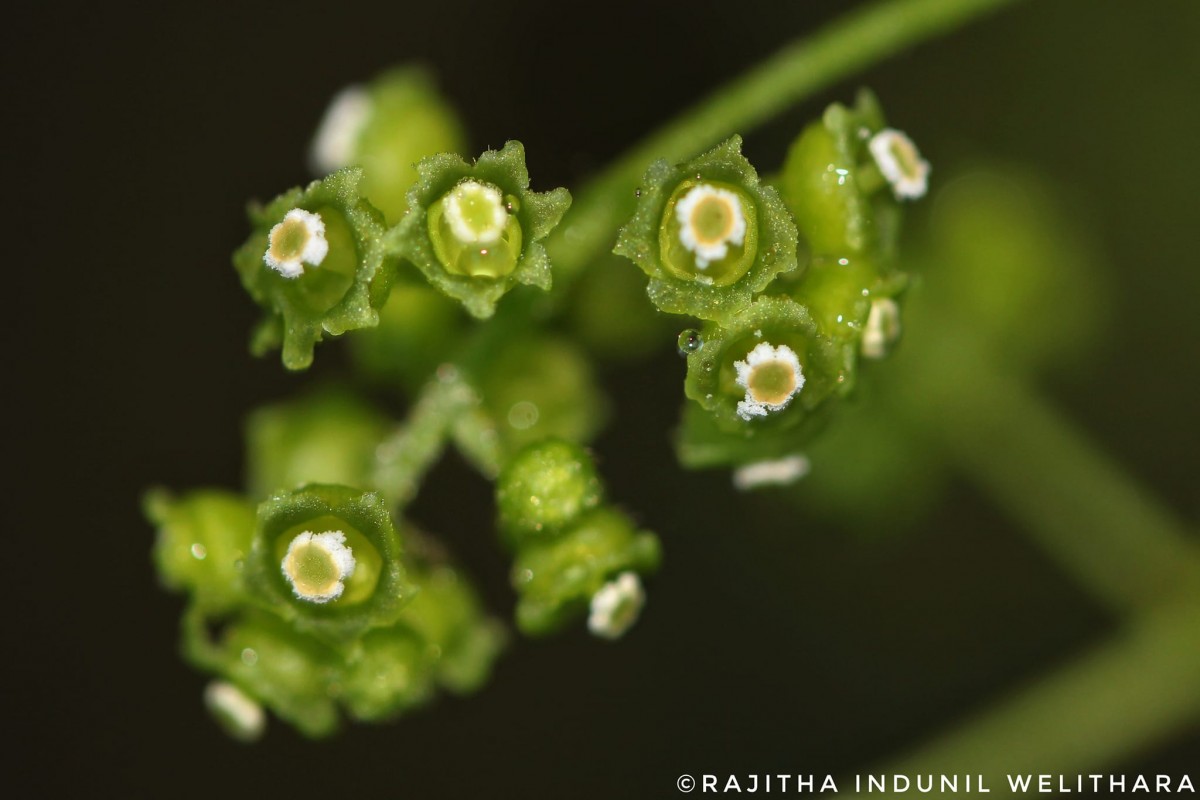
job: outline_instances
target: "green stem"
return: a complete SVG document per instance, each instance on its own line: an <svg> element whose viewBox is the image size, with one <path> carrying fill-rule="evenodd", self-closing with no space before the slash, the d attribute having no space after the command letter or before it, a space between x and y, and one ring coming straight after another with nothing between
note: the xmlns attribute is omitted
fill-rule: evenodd
<svg viewBox="0 0 1200 800"><path fill-rule="evenodd" d="M442 454L449 434L459 417L474 411L479 402L477 395L453 367L445 367L422 389L406 422L379 446L373 483L390 502L400 510L415 497L422 478Z"/></svg>
<svg viewBox="0 0 1200 800"><path fill-rule="evenodd" d="M920 340L921 357L911 359L921 371L906 385L921 388L904 397L906 413L918 421L999 504L1020 521L1037 543L1079 582L1116 611L1147 608L1179 593L1200 591L1200 548L1184 527L1059 414L1033 393L1019 376L1006 372L986 349L974 341L967 330L926 320L925 327L939 330L937 340Z"/></svg>
<svg viewBox="0 0 1200 800"><path fill-rule="evenodd" d="M1037 774L1067 775L1074 792L1074 776L1113 767L1164 740L1200 717L1200 606L1192 603L1159 608L1130 623L1115 639L1027 689L1019 692L996 708L937 739L908 756L868 771L876 775L982 775L993 800L1011 795L1005 775L1030 773ZM852 778L838 786L853 788Z"/></svg>
<svg viewBox="0 0 1200 800"><path fill-rule="evenodd" d="M623 155L581 192L564 223L547 244L555 270L556 283L565 284L600 252L607 252L618 226L632 214L635 202L634 190L649 164L657 158L679 161L696 154L735 133L746 133L805 98L855 72L925 40L950 31L984 13L1011 4L1018 0L884 0L854 11L809 38L790 45L738 79L720 89Z"/></svg>

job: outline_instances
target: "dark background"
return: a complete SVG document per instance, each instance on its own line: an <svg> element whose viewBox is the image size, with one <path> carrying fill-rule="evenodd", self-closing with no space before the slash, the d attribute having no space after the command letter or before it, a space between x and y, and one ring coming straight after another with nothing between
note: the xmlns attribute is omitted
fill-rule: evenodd
<svg viewBox="0 0 1200 800"><path fill-rule="evenodd" d="M200 706L204 677L185 666L175 651L181 600L158 589L148 556L153 533L138 511L146 486L239 485L244 414L313 380L247 356L245 339L255 315L227 260L245 234L243 203L304 181L304 148L327 100L340 87L399 61L426 61L465 118L476 150L516 137L525 143L536 187L573 186L650 129L795 36L816 29L850 2L732 4L455 3L252 7L61 7L14 19L5 32L9 184L5 369L8 557L5 717L33 795L60 789L140 796L376 791L385 796L672 796L679 773L845 773L894 754L1102 640L1116 625L1023 538L1015 523L963 481L919 530L865 538L772 501L735 495L723 474L681 474L669 447L684 366L673 354L610 372L616 421L596 445L612 494L661 535L667 557L643 620L619 646L594 641L581 630L543 643L517 641L479 696L441 701L388 727L358 727L314 745L279 723L253 748L227 742ZM871 85L939 169L978 154L1026 161L1068 187L1113 267L1116 307L1095 368L1050 379L1044 388L1074 420L1177 513L1196 520L1197 295L1196 214L1200 7L1190 1L1149 3L1033 2L892 60L794 110L747 142L750 159L769 167L801 124L860 84ZM493 542L488 488L453 459L437 469L415 513L453 548L499 615L511 611L505 559ZM1177 772L1200 764L1200 730L1192 727L1117 769ZM339 375L345 360L328 344L318 352L317 375Z"/></svg>

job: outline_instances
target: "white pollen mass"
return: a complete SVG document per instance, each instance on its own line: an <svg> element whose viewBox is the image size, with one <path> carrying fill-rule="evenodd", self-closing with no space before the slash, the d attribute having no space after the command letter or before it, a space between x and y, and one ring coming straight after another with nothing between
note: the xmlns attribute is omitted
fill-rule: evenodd
<svg viewBox="0 0 1200 800"><path fill-rule="evenodd" d="M317 603L325 603L340 597L344 589L344 581L353 575L356 564L351 548L345 544L346 537L342 531L331 531L320 533L306 531L297 535L290 544L281 564L281 570L297 598Z"/></svg>
<svg viewBox="0 0 1200 800"><path fill-rule="evenodd" d="M589 631L600 638L616 639L622 636L636 621L645 602L645 593L639 578L635 572L626 571L600 588L592 597L588 622Z"/></svg>
<svg viewBox="0 0 1200 800"><path fill-rule="evenodd" d="M745 390L745 399L738 402L737 413L741 418L748 421L754 417L761 417L783 409L804 386L805 378L796 353L785 344L775 348L767 342L760 342L747 356L745 360L734 362L737 384Z"/></svg>
<svg viewBox="0 0 1200 800"><path fill-rule="evenodd" d="M494 187L472 180L468 180L461 183L443 198L443 207L445 218L456 238L467 244L485 244L499 240L508 221L508 215L500 191Z"/></svg>
<svg viewBox="0 0 1200 800"><path fill-rule="evenodd" d="M697 268L702 270L707 268L711 262L726 258L730 245L741 246L744 241L747 225L740 199L734 192L705 184L699 184L687 192L678 202L675 207L676 218L680 226L679 238L684 247L694 254ZM710 204L717 204L727 223L723 229L716 231L703 231L696 218Z"/></svg>
<svg viewBox="0 0 1200 800"><path fill-rule="evenodd" d="M918 199L926 193L930 166L926 160L922 159L915 145L907 135L900 131L888 128L880 131L868 143L869 149L885 179L889 182L897 199Z"/></svg>
<svg viewBox="0 0 1200 800"><path fill-rule="evenodd" d="M355 159L358 139L370 116L371 102L367 91L360 86L351 86L344 89L334 97L320 123L310 151L310 166L313 172L322 176L352 164Z"/></svg>
<svg viewBox="0 0 1200 800"><path fill-rule="evenodd" d="M319 214L296 208L288 212L281 222L272 227L268 237L268 246L262 258L267 266L277 271L286 278L297 278L303 273L305 263L314 267L319 266L327 255L329 247L325 235L325 225Z"/></svg>

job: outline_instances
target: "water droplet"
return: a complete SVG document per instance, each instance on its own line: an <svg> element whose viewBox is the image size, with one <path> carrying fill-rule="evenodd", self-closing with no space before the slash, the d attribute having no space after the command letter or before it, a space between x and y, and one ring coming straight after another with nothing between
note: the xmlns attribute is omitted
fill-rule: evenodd
<svg viewBox="0 0 1200 800"><path fill-rule="evenodd" d="M198 560L204 560L207 555L207 549L203 544L197 543L191 544L190 552L193 557Z"/></svg>
<svg viewBox="0 0 1200 800"><path fill-rule="evenodd" d="M701 348L703 344L700 332L694 329L686 329L679 334L677 341L677 348L680 355L685 357L689 354L695 352Z"/></svg>
<svg viewBox="0 0 1200 800"><path fill-rule="evenodd" d="M241 661L247 666L254 666L257 664L259 656L253 648L246 647L241 652Z"/></svg>
<svg viewBox="0 0 1200 800"><path fill-rule="evenodd" d="M635 189L635 197L640 198L642 195L642 190L639 186L639 188Z"/></svg>

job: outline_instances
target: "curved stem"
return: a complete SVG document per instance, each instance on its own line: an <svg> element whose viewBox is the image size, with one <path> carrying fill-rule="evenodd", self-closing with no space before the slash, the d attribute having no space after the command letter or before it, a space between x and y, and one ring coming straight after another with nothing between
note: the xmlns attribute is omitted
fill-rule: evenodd
<svg viewBox="0 0 1200 800"><path fill-rule="evenodd" d="M883 0L850 13L807 39L791 44L742 77L725 86L627 152L583 190L557 233L548 241L556 282L565 284L606 246L620 224L633 213L634 191L648 165L658 157L676 161L690 157L735 133L746 133L792 105L852 73L928 39L951 30L991 10L1012 4L1018 0Z"/></svg>

